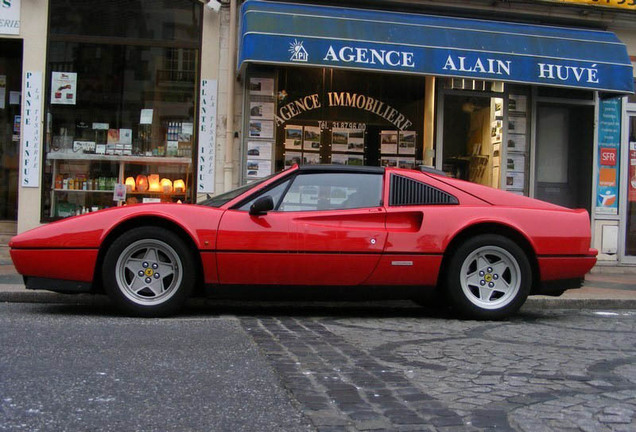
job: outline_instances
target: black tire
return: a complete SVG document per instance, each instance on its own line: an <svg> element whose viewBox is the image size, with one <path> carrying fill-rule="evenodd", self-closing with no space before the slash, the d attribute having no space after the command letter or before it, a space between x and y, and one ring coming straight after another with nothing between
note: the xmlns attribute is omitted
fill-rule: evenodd
<svg viewBox="0 0 636 432"><path fill-rule="evenodd" d="M105 291L114 303L129 315L144 317L161 317L175 314L190 296L197 278L192 250L175 233L164 228L147 226L133 229L118 237L108 249L103 262L102 277Z"/></svg>
<svg viewBox="0 0 636 432"><path fill-rule="evenodd" d="M493 320L505 318L516 312L526 300L532 286L532 275L531 268L527 255L515 242L504 236L492 234L484 234L470 238L462 244L452 253L446 273L446 288L449 299L454 308L463 316L474 319L489 319Z"/></svg>

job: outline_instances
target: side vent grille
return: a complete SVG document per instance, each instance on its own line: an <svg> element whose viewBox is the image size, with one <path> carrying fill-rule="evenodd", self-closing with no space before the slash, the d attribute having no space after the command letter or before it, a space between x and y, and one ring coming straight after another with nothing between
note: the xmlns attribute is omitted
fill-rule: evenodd
<svg viewBox="0 0 636 432"><path fill-rule="evenodd" d="M445 192L420 182L401 176L393 175L391 181L390 206L411 205L438 205L459 204L457 198Z"/></svg>

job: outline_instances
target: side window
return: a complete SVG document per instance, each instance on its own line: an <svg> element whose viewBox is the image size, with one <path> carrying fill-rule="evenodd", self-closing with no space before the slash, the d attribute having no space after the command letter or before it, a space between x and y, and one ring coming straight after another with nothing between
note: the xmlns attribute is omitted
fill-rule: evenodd
<svg viewBox="0 0 636 432"><path fill-rule="evenodd" d="M379 206L381 203L383 176L379 174L355 173L311 173L307 174L300 174L296 177L277 210L282 211L310 211L333 210L361 208Z"/></svg>
<svg viewBox="0 0 636 432"><path fill-rule="evenodd" d="M445 192L421 182L405 177L397 175L391 175L391 187L389 203L392 206L423 205L438 205L459 204L457 198Z"/></svg>
<svg viewBox="0 0 636 432"><path fill-rule="evenodd" d="M270 195L272 197L275 207L280 201L282 195L289 184L290 180L287 180L262 193L259 193L254 197L237 208L237 210L245 211L249 211L250 208L254 201L262 196Z"/></svg>

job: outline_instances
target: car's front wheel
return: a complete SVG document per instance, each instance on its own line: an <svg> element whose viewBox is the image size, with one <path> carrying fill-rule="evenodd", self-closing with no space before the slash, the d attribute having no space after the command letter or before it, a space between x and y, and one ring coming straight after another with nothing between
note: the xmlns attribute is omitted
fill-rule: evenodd
<svg viewBox="0 0 636 432"><path fill-rule="evenodd" d="M196 280L196 272L191 251L181 239L173 232L159 227L142 227L128 231L114 241L107 251L104 259L102 273L104 288L111 299L126 312L135 316L156 317L169 315L177 312L190 295Z"/></svg>
<svg viewBox="0 0 636 432"><path fill-rule="evenodd" d="M506 237L492 234L486 234L473 237L461 244L452 254L447 274L447 291L452 304L462 314L471 318L482 319L501 319L517 311L524 303L530 291L532 280L531 267L526 254L515 242Z"/></svg>

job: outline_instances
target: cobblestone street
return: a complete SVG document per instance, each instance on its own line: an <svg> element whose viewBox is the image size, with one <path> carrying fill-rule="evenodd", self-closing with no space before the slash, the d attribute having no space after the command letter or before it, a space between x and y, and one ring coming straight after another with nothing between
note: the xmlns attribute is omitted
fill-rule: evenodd
<svg viewBox="0 0 636 432"><path fill-rule="evenodd" d="M268 317L264 308L260 315L240 318L242 324L268 358L302 411L320 431L394 430L467 431L485 430L544 431L636 431L636 311L552 310L527 310L507 322L475 322L434 315L415 316L410 311L385 314L382 310L351 314L341 310L329 317L304 316L301 309L299 315Z"/></svg>

